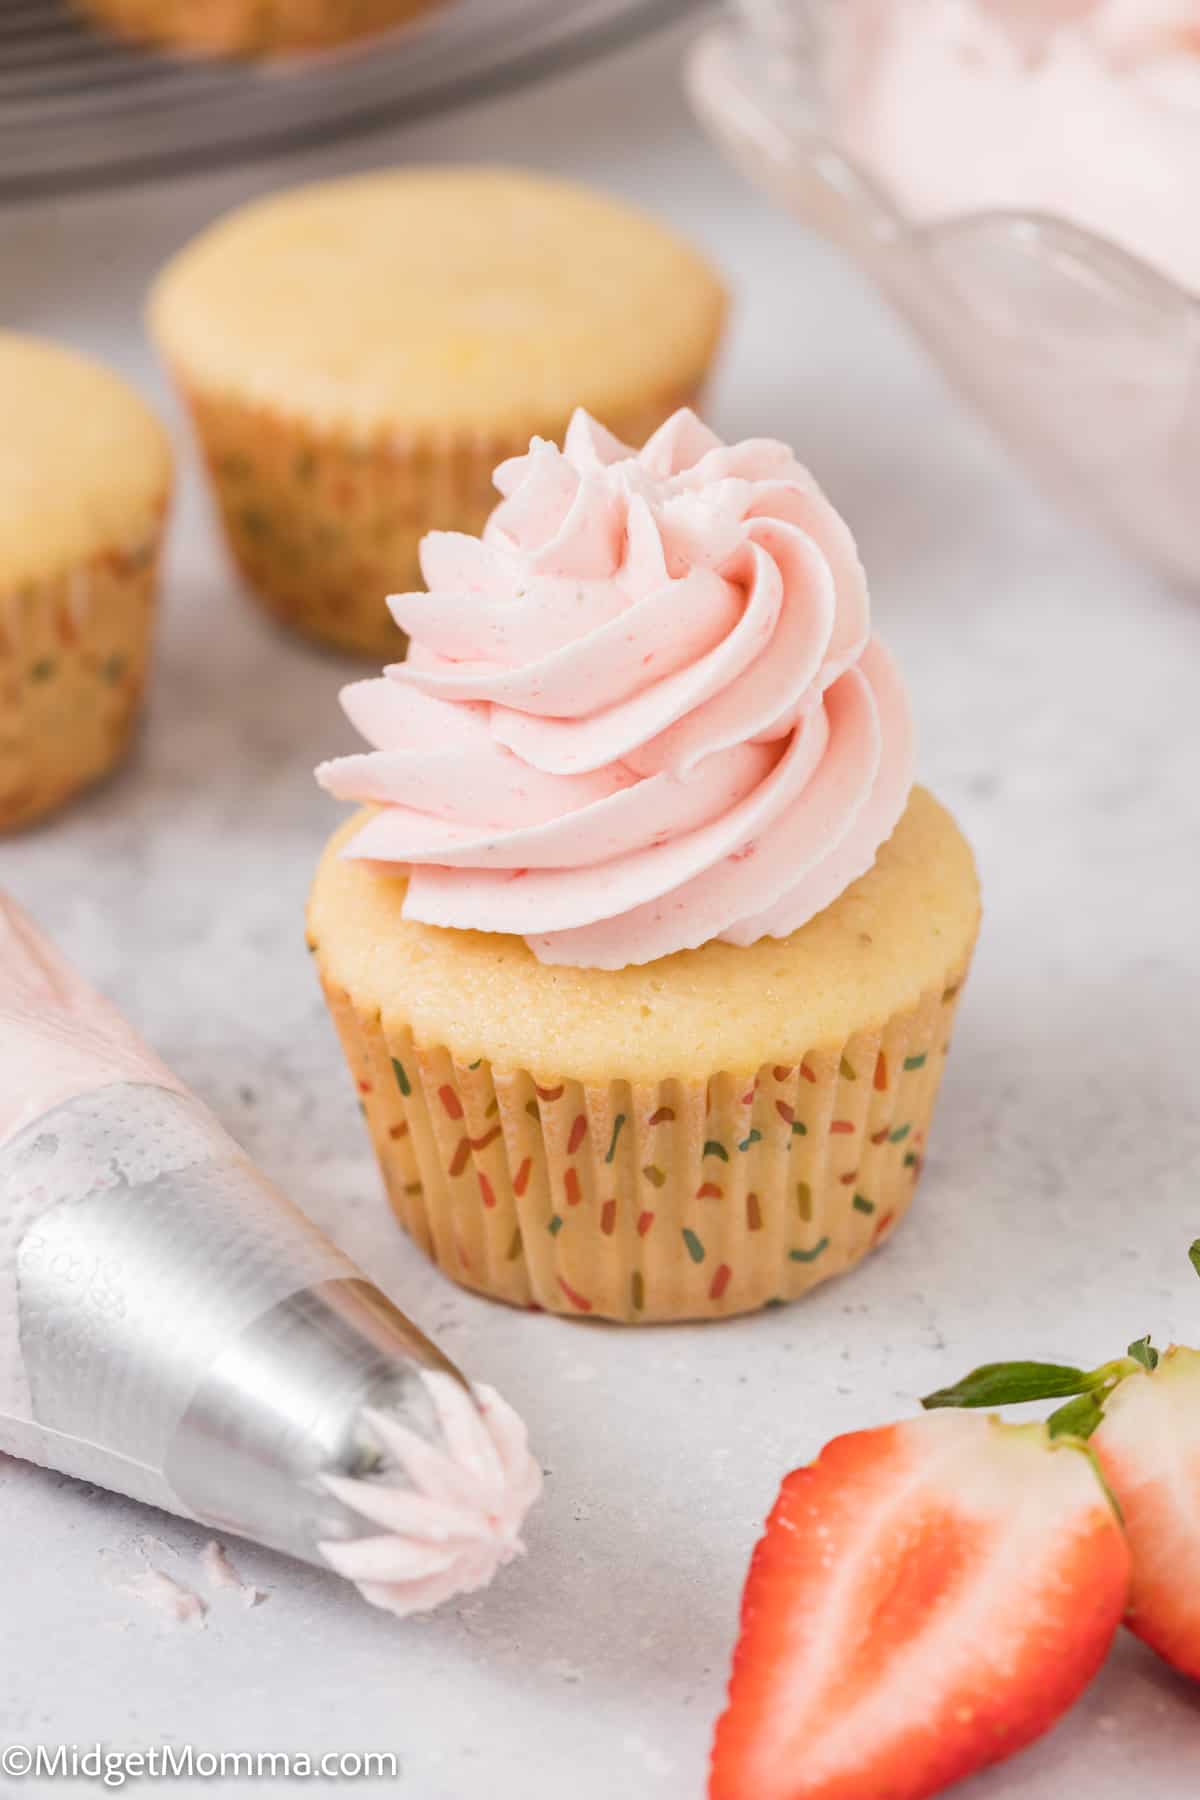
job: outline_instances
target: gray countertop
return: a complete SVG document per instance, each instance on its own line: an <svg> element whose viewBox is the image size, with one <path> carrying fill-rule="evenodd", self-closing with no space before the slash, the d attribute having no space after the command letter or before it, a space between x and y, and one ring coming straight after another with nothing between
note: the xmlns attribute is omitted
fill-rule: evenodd
<svg viewBox="0 0 1200 1800"><path fill-rule="evenodd" d="M853 275L746 188L697 134L678 90L678 32L548 85L308 160L0 215L0 320L67 339L109 358L169 405L138 328L140 298L153 269L191 232L238 199L284 181L396 159L505 158L591 179L650 204L706 244L731 275L737 312L709 410L724 435L775 434L795 442L855 527L872 580L877 622L909 675L919 721L921 775L956 811L979 852L987 914L923 1182L909 1223L867 1266L795 1307L717 1326L636 1331L515 1314L459 1293L390 1224L348 1080L302 944L305 886L335 810L310 781L311 764L351 743L335 695L350 667L283 637L244 601L220 553L186 448L151 715L133 762L100 793L39 831L0 846L0 877L105 987L251 1152L472 1374L497 1384L525 1415L549 1478L528 1551L487 1593L408 1625L370 1611L347 1585L250 1546L228 1545L239 1568L269 1596L251 1611L218 1592L202 1631L165 1622L123 1585L151 1564L200 1589L200 1531L24 1464L0 1461L0 1737L31 1742L296 1751L395 1750L403 1768L394 1790L415 1800L697 1798L728 1661L745 1561L781 1476L836 1432L887 1419L971 1364L1020 1351L1099 1361L1145 1331L1200 1340L1200 1292L1184 1252L1200 1228L1199 599L1169 591L1051 510L981 434ZM1051 1739L974 1783L977 1800L1194 1800L1200 1724L1196 1696L1124 1636L1100 1680ZM179 1781L174 1793L213 1793L215 1783Z"/></svg>

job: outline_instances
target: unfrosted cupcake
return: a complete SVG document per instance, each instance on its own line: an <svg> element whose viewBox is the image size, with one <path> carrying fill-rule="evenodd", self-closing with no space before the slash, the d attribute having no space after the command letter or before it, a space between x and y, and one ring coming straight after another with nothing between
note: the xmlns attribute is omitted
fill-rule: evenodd
<svg viewBox="0 0 1200 1800"><path fill-rule="evenodd" d="M576 402L586 403L637 443L701 386L716 348L725 304L721 284L703 259L659 223L596 192L514 171L466 167L383 172L304 188L252 204L217 224L176 257L158 281L150 305L151 327L192 411L234 557L270 611L310 635L348 649L400 656L404 644L382 605L387 592L418 583L417 543L430 526L477 532L494 502L490 473L497 462L524 449L533 433L560 439Z"/></svg>
<svg viewBox="0 0 1200 1800"><path fill-rule="evenodd" d="M502 500L479 540L434 532L422 547L429 591L390 602L413 646L407 663L344 690L346 712L374 749L323 766L318 777L333 794L365 804L328 846L309 901L309 936L397 1216L455 1280L512 1303L641 1322L733 1314L794 1296L856 1262L904 1216L919 1172L954 1011L976 937L980 901L971 853L948 813L912 782L911 722L904 688L869 624L867 587L848 529L786 446L761 439L726 448L689 412L678 413L636 455L580 413L561 451L543 441L496 472Z"/></svg>
<svg viewBox="0 0 1200 1800"><path fill-rule="evenodd" d="M24 825L58 806L111 770L128 744L145 682L151 645L159 556L171 480L171 457L166 434L134 390L101 366L60 346L0 331L0 722L0 831Z"/></svg>
<svg viewBox="0 0 1200 1800"><path fill-rule="evenodd" d="M103 26L136 41L216 55L259 56L325 49L367 37L402 23L429 9L437 0L73 0L76 5Z"/></svg>

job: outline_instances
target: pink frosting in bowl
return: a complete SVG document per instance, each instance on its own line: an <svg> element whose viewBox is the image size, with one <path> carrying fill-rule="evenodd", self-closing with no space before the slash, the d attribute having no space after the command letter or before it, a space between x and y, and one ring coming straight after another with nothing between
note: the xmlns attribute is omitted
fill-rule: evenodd
<svg viewBox="0 0 1200 1800"><path fill-rule="evenodd" d="M421 545L427 592L395 596L388 605L411 641L408 661L343 690L345 712L373 749L321 765L316 777L333 795L378 808L342 854L408 872L403 916L435 926L521 934L541 961L607 968L649 961L718 938L741 945L795 931L868 869L905 808L912 780L912 728L904 686L870 626L866 580L847 526L785 444L758 438L727 447L688 410L678 412L636 453L578 411L561 448L540 439L495 472L501 500L479 539L434 531Z"/></svg>

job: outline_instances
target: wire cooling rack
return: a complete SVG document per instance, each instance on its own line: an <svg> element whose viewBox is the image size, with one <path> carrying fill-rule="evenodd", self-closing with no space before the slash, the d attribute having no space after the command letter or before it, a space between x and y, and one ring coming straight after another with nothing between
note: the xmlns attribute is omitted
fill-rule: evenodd
<svg viewBox="0 0 1200 1800"><path fill-rule="evenodd" d="M66 0L0 0L0 201L20 200L249 160L434 112L561 69L692 11L704 0L444 0L426 16L387 36L333 55L251 64L173 56L129 47L83 23Z"/></svg>

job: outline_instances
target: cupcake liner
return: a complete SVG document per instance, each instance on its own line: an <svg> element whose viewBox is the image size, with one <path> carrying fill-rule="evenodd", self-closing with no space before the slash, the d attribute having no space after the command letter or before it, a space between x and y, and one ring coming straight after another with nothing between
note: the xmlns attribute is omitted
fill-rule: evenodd
<svg viewBox="0 0 1200 1800"><path fill-rule="evenodd" d="M197 6L194 0L74 0L78 7L110 30L139 42L153 42L217 54L267 55L333 47L377 34L428 11L438 0L269 0L205 0Z"/></svg>
<svg viewBox="0 0 1200 1800"><path fill-rule="evenodd" d="M477 533L498 499L491 477L498 462L526 451L532 430L559 437L567 421L544 422L521 435L379 437L366 441L203 390L177 369L176 378L192 416L232 555L257 597L274 616L310 638L353 652L398 659L406 642L384 605L387 594L423 587L417 554L420 538L431 528ZM652 396L642 407L604 422L624 439L640 444L676 407L696 402L700 379L685 390Z"/></svg>
<svg viewBox="0 0 1200 1800"><path fill-rule="evenodd" d="M138 544L102 552L64 575L0 592L0 831L22 827L56 808L114 768L128 746L139 711L151 652L162 528Z"/></svg>
<svg viewBox="0 0 1200 1800"><path fill-rule="evenodd" d="M565 1314L643 1323L728 1316L791 1299L850 1267L890 1233L906 1212L917 1181L964 968L911 1009L834 1047L821 1046L793 1065L764 1064L754 1076L718 1073L706 1080L589 1084L458 1062L446 1047L427 1047L358 1008L347 991L323 975L323 988L357 1087L393 1210L413 1239L452 1279L494 1298Z"/></svg>

